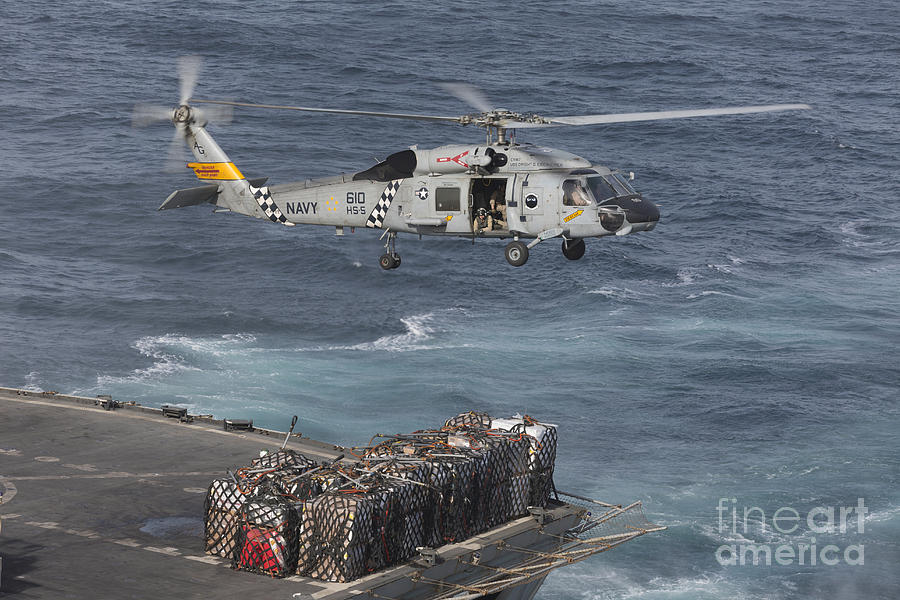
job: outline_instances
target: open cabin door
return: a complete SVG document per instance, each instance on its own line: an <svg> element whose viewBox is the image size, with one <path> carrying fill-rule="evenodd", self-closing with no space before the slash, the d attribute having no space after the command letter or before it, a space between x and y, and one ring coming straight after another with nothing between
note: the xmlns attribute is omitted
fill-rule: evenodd
<svg viewBox="0 0 900 600"><path fill-rule="evenodd" d="M513 187L509 182L515 180L505 177L484 177L471 179L469 199L470 230L474 233L482 235L495 236L501 236L509 233L508 218L509 203L513 195Z"/></svg>

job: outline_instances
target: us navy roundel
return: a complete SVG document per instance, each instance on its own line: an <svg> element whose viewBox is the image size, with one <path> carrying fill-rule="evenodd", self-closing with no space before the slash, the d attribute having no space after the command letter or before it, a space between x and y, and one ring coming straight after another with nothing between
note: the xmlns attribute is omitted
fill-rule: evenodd
<svg viewBox="0 0 900 600"><path fill-rule="evenodd" d="M423 201L428 199L428 195L429 195L427 187L422 186L424 187L422 187L416 191L416 196Z"/></svg>

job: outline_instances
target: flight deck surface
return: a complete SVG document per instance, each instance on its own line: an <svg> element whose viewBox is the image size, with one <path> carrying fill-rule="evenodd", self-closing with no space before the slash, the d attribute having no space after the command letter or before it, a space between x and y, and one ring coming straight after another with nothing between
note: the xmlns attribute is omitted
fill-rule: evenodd
<svg viewBox="0 0 900 600"><path fill-rule="evenodd" d="M160 411L114 410L33 394L0 391L0 520L1 592L25 598L176 598L198 597L243 598L258 594L274 598L321 591L325 583L279 580L230 570L225 560L204 554L202 536L205 492L212 478L223 476L226 467L243 464L264 448L278 448L284 437L231 432L203 423L186 424L161 416ZM323 444L290 442L289 446L317 458L334 457L339 453Z"/></svg>
<svg viewBox="0 0 900 600"><path fill-rule="evenodd" d="M230 561L204 553L204 501L209 483L230 468L245 465L263 449L278 449L286 434L267 430L225 431L222 421L196 416L190 423L164 416L161 410L96 399L0 388L0 594L14 594L22 598L293 598L304 600L343 600L347 598L399 600L467 600L498 593L500 600L530 600L550 571L604 551L651 531L663 529L645 520L638 501L624 508L569 495L565 502L553 501L535 514L516 519L458 543L444 545L432 553L343 584L296 576L278 579L230 569ZM333 460L346 452L342 447L293 436L286 446L319 461Z"/></svg>

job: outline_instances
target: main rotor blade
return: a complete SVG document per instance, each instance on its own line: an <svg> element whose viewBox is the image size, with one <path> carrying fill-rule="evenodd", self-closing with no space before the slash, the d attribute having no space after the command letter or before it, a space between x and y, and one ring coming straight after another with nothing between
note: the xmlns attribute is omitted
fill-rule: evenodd
<svg viewBox="0 0 900 600"><path fill-rule="evenodd" d="M440 87L457 98L465 102L480 112L490 112L493 108L481 90L469 84L461 82L445 82L443 83L437 83Z"/></svg>
<svg viewBox="0 0 900 600"><path fill-rule="evenodd" d="M222 106L210 105L210 106L202 109L201 113L208 121L220 124L225 123L230 123L233 119L233 106Z"/></svg>
<svg viewBox="0 0 900 600"><path fill-rule="evenodd" d="M214 104L230 106L273 109L340 114L345 114L394 118L420 120L443 121L461 123L461 117L438 116L397 113L391 113L325 108L277 105L237 102L213 100L195 99L190 99L190 103L201 104Z"/></svg>
<svg viewBox="0 0 900 600"><path fill-rule="evenodd" d="M180 86L180 94L179 105L183 105L187 103L192 94L196 84L202 60L200 56L196 55L179 57L177 68Z"/></svg>
<svg viewBox="0 0 900 600"><path fill-rule="evenodd" d="M808 104L779 104L769 105L689 110L677 110L650 112L571 116L550 117L548 120L553 124L562 125L584 125L614 123L672 119L694 117L728 115L783 111L792 110L807 110L811 108ZM509 127L524 127L547 126L549 125L533 124L514 125L510 124Z"/></svg>

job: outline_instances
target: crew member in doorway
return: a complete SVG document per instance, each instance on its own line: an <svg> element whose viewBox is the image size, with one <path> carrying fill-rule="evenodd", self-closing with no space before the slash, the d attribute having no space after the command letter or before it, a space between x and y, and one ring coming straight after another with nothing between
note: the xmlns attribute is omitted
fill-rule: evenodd
<svg viewBox="0 0 900 600"><path fill-rule="evenodd" d="M492 224L492 229L496 229L503 230L507 229L505 194L502 188L495 189L490 198L490 205Z"/></svg>
<svg viewBox="0 0 900 600"><path fill-rule="evenodd" d="M476 235L480 235L485 231L491 231L493 224L491 213L488 209L482 207L475 210L473 225L473 230Z"/></svg>

